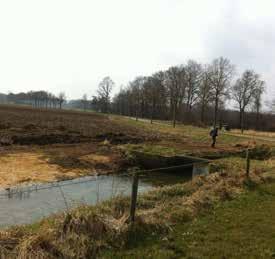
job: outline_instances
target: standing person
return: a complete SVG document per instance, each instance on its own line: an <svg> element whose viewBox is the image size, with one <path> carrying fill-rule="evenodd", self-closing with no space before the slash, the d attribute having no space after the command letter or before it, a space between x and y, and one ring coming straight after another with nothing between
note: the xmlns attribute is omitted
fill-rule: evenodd
<svg viewBox="0 0 275 259"><path fill-rule="evenodd" d="M218 135L218 128L216 127L214 128L210 131L210 135L212 138L212 142L211 147L214 148L216 143L216 138Z"/></svg>

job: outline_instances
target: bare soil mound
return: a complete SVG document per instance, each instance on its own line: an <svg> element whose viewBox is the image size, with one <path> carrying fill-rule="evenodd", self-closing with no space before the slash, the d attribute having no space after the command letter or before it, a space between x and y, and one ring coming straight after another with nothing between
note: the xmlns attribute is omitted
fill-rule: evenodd
<svg viewBox="0 0 275 259"><path fill-rule="evenodd" d="M91 140L89 137L85 137L80 135L57 134L50 134L46 135L28 135L14 136L10 139L12 139L12 143L18 145L45 145L62 143L63 144L72 144L76 143L87 142Z"/></svg>
<svg viewBox="0 0 275 259"><path fill-rule="evenodd" d="M116 133L108 132L110 133L100 134L96 135L95 139L102 141L108 140L111 144L128 144L126 143L136 144L140 143L144 141L141 137L127 135L122 133Z"/></svg>
<svg viewBox="0 0 275 259"><path fill-rule="evenodd" d="M37 128L37 126L31 123L29 124L27 124L23 126L23 129L26 130L33 131L31 130L36 130Z"/></svg>

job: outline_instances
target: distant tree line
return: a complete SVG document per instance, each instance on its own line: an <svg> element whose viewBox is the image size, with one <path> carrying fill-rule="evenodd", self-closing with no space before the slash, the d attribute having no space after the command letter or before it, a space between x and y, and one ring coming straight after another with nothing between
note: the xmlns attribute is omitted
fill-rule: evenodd
<svg viewBox="0 0 275 259"><path fill-rule="evenodd" d="M260 124L260 115L262 104L262 98L265 88L265 83L259 74L252 70L245 70L237 79L235 66L231 64L230 60L226 58L221 57L213 60L210 64L201 64L193 60L189 60L186 64L171 67L164 71L159 71L149 76L139 76L129 83L127 87L122 88L114 97L112 103L112 112L123 115L139 118L147 118L153 121L154 119L171 120L175 128L177 122L192 123L217 126L222 123L228 122L224 116L225 107L227 102L234 103L239 111L239 118L238 126L243 130L247 125L245 125L247 112L253 113L255 118L253 124L253 128L259 128ZM106 108L101 111L107 112Z"/></svg>
<svg viewBox="0 0 275 259"><path fill-rule="evenodd" d="M66 100L66 96L64 92L60 92L57 96L49 92L41 90L42 91L30 91L26 93L23 92L15 94L13 93L9 93L6 98L8 103L20 104L31 105L36 108L57 108L61 109L64 104L65 104Z"/></svg>
<svg viewBox="0 0 275 259"><path fill-rule="evenodd" d="M112 79L108 76L102 79L98 86L96 94L90 100L85 93L81 99L66 101L66 97L64 92L59 93L57 96L46 91L33 91L15 94L11 93L7 95L7 101L13 103L24 104L28 104L38 108L63 108L61 107L88 110L93 110L104 113L113 113L133 117L137 120L140 118L146 118L152 120L170 120L175 128L177 123L195 124L202 126L211 125L215 127L225 124L229 124L229 127L238 128L242 130L250 128L265 130L275 130L275 117L273 112L267 113L262 113L262 97L265 90L265 83L259 74L252 70L248 69L238 76L235 66L226 58L221 57L215 59L209 64L201 64L193 60L189 60L186 64L171 67L164 71L158 71L149 76L139 76L130 81L126 87L121 87L117 94L111 99L112 91L115 85ZM275 111L275 101L271 101L268 105L271 111Z"/></svg>

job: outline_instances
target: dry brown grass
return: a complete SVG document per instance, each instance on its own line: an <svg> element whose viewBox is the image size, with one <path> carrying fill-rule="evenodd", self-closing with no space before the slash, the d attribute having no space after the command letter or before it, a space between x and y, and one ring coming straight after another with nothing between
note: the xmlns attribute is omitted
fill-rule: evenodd
<svg viewBox="0 0 275 259"><path fill-rule="evenodd" d="M267 132L252 130L245 130L243 134L247 136L252 136L261 137L274 138L275 136L275 132ZM235 129L230 132L237 134L242 134L241 131L242 130Z"/></svg>
<svg viewBox="0 0 275 259"><path fill-rule="evenodd" d="M71 179L77 177L95 174L104 174L117 171L123 166L124 156L117 150L116 152L111 149L102 147L101 145L93 144L95 145L82 144L77 146L72 146L60 145L62 146L36 147L27 148L23 147L15 150L4 150L0 151L0 187L6 187L23 183L40 182L49 182L59 180Z"/></svg>
<svg viewBox="0 0 275 259"><path fill-rule="evenodd" d="M127 140L130 141L132 137L136 142L139 138L143 141L147 139L154 139L158 138L157 134L155 133L136 128L126 124L122 125L116 120L110 118L109 116L92 112L83 112L70 110L48 109L35 109L30 107L6 105L0 105L0 115L1 119L0 128L0 135L7 145L9 136L11 143L14 137L20 145L20 138L32 137L32 139L28 140L28 144L36 144L37 139L35 139L36 136L42 138L45 136L52 136L52 139L45 139L45 144L63 143L67 139L63 137L71 138L70 142L75 143L74 141L89 141L89 138L95 138L99 135L101 136L113 134L113 136L120 138L123 142L125 136L120 135L123 133L128 136ZM52 143L47 142L52 141Z"/></svg>

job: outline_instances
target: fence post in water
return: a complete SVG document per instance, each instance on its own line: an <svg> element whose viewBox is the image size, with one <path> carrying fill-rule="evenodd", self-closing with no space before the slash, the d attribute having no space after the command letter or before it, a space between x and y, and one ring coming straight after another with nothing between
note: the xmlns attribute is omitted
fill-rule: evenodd
<svg viewBox="0 0 275 259"><path fill-rule="evenodd" d="M247 147L246 154L246 177L249 177L250 167L250 157L249 150Z"/></svg>
<svg viewBox="0 0 275 259"><path fill-rule="evenodd" d="M133 175L132 190L131 200L130 215L130 219L131 223L133 223L135 219L135 214L137 198L138 190L138 173L134 173Z"/></svg>

